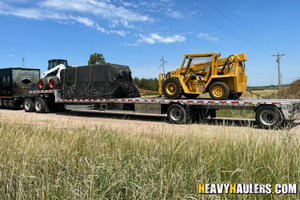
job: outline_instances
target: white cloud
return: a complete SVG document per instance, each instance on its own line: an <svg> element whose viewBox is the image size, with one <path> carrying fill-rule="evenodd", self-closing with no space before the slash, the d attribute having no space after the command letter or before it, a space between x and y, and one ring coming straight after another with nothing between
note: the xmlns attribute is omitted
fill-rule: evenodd
<svg viewBox="0 0 300 200"><path fill-rule="evenodd" d="M0 1L0 14L7 15L19 16L20 17L38 20L50 19L55 20L66 20L69 18L63 13L59 13L49 10L40 8L40 7L23 8L9 5L10 4L2 3Z"/></svg>
<svg viewBox="0 0 300 200"><path fill-rule="evenodd" d="M97 24L95 25L97 26L95 26L97 30L103 33L109 33L109 32L105 30L105 29L101 27Z"/></svg>
<svg viewBox="0 0 300 200"><path fill-rule="evenodd" d="M170 8L167 13L170 17L178 19L180 19L184 18L184 15L179 11L172 11Z"/></svg>
<svg viewBox="0 0 300 200"><path fill-rule="evenodd" d="M76 17L70 16L70 18L76 21L89 27L93 27L95 24L96 23L92 20L85 17L79 17L81 16Z"/></svg>
<svg viewBox="0 0 300 200"><path fill-rule="evenodd" d="M155 0L151 1L137 0L128 1L124 0L40 0L37 2L33 2L29 0L0 0L0 15L10 15L37 20L53 20L59 23L73 24L78 23L90 28L96 29L102 33L111 34L116 34L125 37L126 35L126 31L120 30L114 30L120 27L128 29L137 29L140 31L136 33L139 39L133 44L135 46L142 43L154 44L155 43L170 43L183 42L187 39L185 37L177 34L169 36L161 36L157 33L153 33L147 36L143 34L138 34L140 32L144 30L152 30L146 25L151 25L155 20L145 13L156 12L167 12L164 6L170 9L172 12L168 12L170 16L176 18L184 17L179 11L174 11L170 8L173 1L167 0ZM103 27L109 27L113 30L106 28Z"/></svg>
<svg viewBox="0 0 300 200"><path fill-rule="evenodd" d="M110 32L115 34L120 35L124 37L125 37L126 33L125 35L125 31L120 31L110 30Z"/></svg>
<svg viewBox="0 0 300 200"><path fill-rule="evenodd" d="M142 38L137 41L139 43L147 43L151 44L160 43L169 43L184 42L186 39L186 37L179 35L176 34L172 36L163 37L156 33L152 33L148 36L145 36L141 34L138 35Z"/></svg>
<svg viewBox="0 0 300 200"><path fill-rule="evenodd" d="M88 27L94 28L99 31L103 33L110 33L107 31L103 28L98 25L99 24L94 21L88 18L79 16L78 17L70 16L69 17L70 19L75 20L75 21L84 25Z"/></svg>
<svg viewBox="0 0 300 200"><path fill-rule="evenodd" d="M86 0L72 0L72 2L69 0L46 0L40 3L40 6L45 8L52 9L59 11L69 11L76 12L93 14L108 20L118 21L122 24L130 22L143 22L154 21L149 16L140 14L129 9L127 9L121 6L117 6L113 4L108 1Z"/></svg>
<svg viewBox="0 0 300 200"><path fill-rule="evenodd" d="M138 46L138 44L136 43L132 43L134 44L124 42L120 45L131 46Z"/></svg>
<svg viewBox="0 0 300 200"><path fill-rule="evenodd" d="M215 37L209 36L208 34L204 33L199 33L198 36L199 38L212 41L212 42L217 43L219 42L219 39Z"/></svg>
<svg viewBox="0 0 300 200"><path fill-rule="evenodd" d="M144 15L130 9L127 9L121 6L118 6L110 2L110 0L104 0L100 1L96 0L45 0L35 4L26 5L18 4L23 0L19 0L18 3L10 3L0 2L0 14L5 15L12 15L31 19L40 20L50 19L62 23L73 21L75 21L86 26L94 28L104 33L110 33L98 25L94 20L104 20L108 22L108 24L114 27L122 25L126 28L135 28L134 23L138 23L153 22L153 19L148 16L149 15ZM118 34L124 36L124 32L118 32ZM77 15L81 15L81 16L73 17ZM89 17L82 17L84 15Z"/></svg>

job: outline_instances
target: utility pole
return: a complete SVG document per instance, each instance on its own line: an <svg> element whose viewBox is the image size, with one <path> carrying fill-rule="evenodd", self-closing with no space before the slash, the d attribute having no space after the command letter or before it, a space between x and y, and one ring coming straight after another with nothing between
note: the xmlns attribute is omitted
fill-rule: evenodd
<svg viewBox="0 0 300 200"><path fill-rule="evenodd" d="M162 81L165 80L166 77L164 65L166 62L164 59L163 55L162 58L161 57L160 62L161 62L163 63L159 66L160 67L158 68L163 67L163 74L159 74L158 80L159 86L159 95L161 98L162 94Z"/></svg>
<svg viewBox="0 0 300 200"><path fill-rule="evenodd" d="M22 68L26 67L25 66L25 58L23 58L22 61Z"/></svg>
<svg viewBox="0 0 300 200"><path fill-rule="evenodd" d="M160 67L158 68L163 67L163 74L165 74L165 70L164 65L166 62L164 59L163 55L162 58L159 60L163 63L159 66Z"/></svg>
<svg viewBox="0 0 300 200"><path fill-rule="evenodd" d="M279 51L277 55L272 55L278 58L277 59L276 61L278 64L278 90L281 91L281 81L280 66L280 61L281 57L285 55L286 54L279 54Z"/></svg>

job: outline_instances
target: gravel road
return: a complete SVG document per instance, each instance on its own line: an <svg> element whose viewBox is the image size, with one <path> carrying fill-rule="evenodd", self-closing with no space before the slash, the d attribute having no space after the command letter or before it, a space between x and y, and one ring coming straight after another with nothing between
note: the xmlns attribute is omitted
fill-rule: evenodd
<svg viewBox="0 0 300 200"><path fill-rule="evenodd" d="M91 111L72 111L56 113L38 114L33 112L31 113L27 113L23 110L17 109L0 109L0 115L1 121L14 121L18 123L27 123L34 124L38 126L72 127L81 127L94 128L95 126L100 127L100 126L123 133L130 131L130 132L143 133L149 132L156 133L166 132L173 133L182 133L193 132L201 134L218 134L222 133L241 134L245 133L264 134L268 133L271 134L282 134L283 130L264 130L252 127L253 120L234 119L225 119L210 120L205 124L178 125L168 124L166 121L166 116L143 115L132 113L127 114L123 113ZM300 135L300 127L298 122L289 132L295 133Z"/></svg>

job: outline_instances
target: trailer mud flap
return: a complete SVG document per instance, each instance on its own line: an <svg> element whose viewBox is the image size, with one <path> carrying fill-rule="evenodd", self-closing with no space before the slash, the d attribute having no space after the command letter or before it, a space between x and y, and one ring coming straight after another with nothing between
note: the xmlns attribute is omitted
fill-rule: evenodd
<svg viewBox="0 0 300 200"><path fill-rule="evenodd" d="M54 111L54 102L51 100L45 100L45 110L44 108L45 113L53 113Z"/></svg>

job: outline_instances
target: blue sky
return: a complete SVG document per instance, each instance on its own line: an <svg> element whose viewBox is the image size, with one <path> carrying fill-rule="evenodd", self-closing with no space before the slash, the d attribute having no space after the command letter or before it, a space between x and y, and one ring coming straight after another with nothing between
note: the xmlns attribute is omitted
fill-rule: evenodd
<svg viewBox="0 0 300 200"><path fill-rule="evenodd" d="M70 64L79 65L86 65L90 55L95 52L103 54L107 62L127 65L131 68L133 77L146 78L153 78L162 72L160 60L163 56L167 62L165 66L166 72L180 67L184 53L221 52L222 56L226 56L243 52L247 54L246 70L248 78L248 85L253 86L277 84L278 79L276 58L272 55L279 53L284 53L281 62L282 83L287 84L300 78L298 59L300 52L300 14L299 10L300 1L296 0L281 1L277 0L155 0L148 1L138 0L30 0L0 0L0 68L15 67L22 67L22 58L25 58L25 68L40 68L41 72L46 71L48 59L63 58L68 60Z"/></svg>

